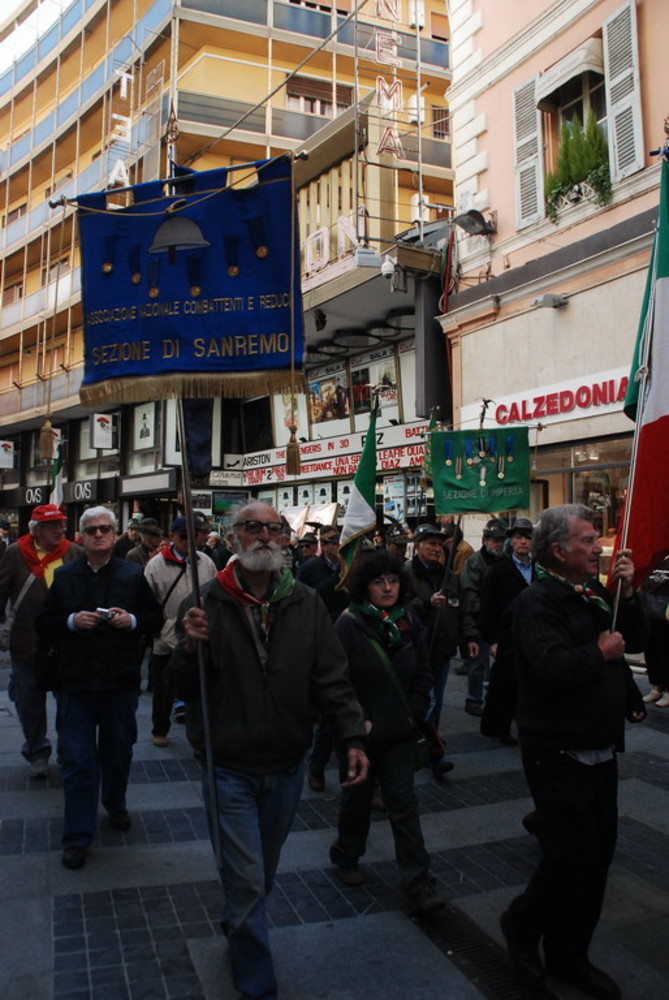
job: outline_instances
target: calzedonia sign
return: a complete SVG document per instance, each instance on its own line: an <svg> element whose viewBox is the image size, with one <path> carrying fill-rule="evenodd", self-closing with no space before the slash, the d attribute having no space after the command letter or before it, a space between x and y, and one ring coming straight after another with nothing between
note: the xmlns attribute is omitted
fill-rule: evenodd
<svg viewBox="0 0 669 1000"><path fill-rule="evenodd" d="M485 393L494 397L494 405L489 408L487 419L492 415L495 425L504 426L537 421L545 424L581 418L609 412L621 411L628 385L628 369L622 369L597 376L544 387L521 394L502 397L494 394L494 390ZM480 404L464 406L461 412L461 426L469 426L477 423L480 412Z"/></svg>

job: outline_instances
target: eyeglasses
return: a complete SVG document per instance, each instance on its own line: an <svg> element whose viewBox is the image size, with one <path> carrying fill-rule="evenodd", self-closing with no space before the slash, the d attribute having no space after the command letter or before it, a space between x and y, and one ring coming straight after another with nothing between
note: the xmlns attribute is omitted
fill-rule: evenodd
<svg viewBox="0 0 669 1000"><path fill-rule="evenodd" d="M176 532L176 537L181 540L186 540L188 537L186 530L181 532Z"/></svg>
<svg viewBox="0 0 669 1000"><path fill-rule="evenodd" d="M321 545L331 545L329 544L337 545L339 540L337 536L324 537L326 538L321 537Z"/></svg>
<svg viewBox="0 0 669 1000"><path fill-rule="evenodd" d="M279 522L263 522L258 520L248 519L244 519L235 523L234 527L243 526L248 533L254 535L260 534L263 529L267 529L268 533L272 536L279 536L283 530L283 525Z"/></svg>
<svg viewBox="0 0 669 1000"><path fill-rule="evenodd" d="M106 535L112 532L113 528L111 524L100 524L98 525L94 525L88 526L83 529L84 534L91 536L100 533Z"/></svg>
<svg viewBox="0 0 669 1000"><path fill-rule="evenodd" d="M400 584L400 578L395 575L385 575L374 578L370 581L370 585L379 587L384 586L396 586Z"/></svg>

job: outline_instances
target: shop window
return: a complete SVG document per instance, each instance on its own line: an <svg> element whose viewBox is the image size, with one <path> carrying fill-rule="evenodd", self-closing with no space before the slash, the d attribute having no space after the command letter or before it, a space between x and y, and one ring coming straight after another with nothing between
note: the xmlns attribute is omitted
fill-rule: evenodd
<svg viewBox="0 0 669 1000"><path fill-rule="evenodd" d="M319 81L297 76L286 82L286 108L304 113L317 115L325 117L333 117L333 88L332 83L325 81ZM334 96L336 108L335 114L341 113L351 105L352 99L352 88L341 85L336 85Z"/></svg>
<svg viewBox="0 0 669 1000"><path fill-rule="evenodd" d="M243 452L255 452L270 449L273 445L270 397L262 397L257 399L242 402Z"/></svg>
<svg viewBox="0 0 669 1000"><path fill-rule="evenodd" d="M242 405L239 399L223 399L221 401L221 431L222 451L223 455L238 455L243 453L244 447L242 432Z"/></svg>
<svg viewBox="0 0 669 1000"><path fill-rule="evenodd" d="M447 108L432 106L432 128L433 138L445 140L450 139L450 120L449 111Z"/></svg>

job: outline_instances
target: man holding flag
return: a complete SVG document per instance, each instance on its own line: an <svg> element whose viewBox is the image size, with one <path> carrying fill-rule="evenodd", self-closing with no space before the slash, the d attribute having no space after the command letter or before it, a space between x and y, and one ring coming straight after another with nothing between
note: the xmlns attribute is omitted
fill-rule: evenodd
<svg viewBox="0 0 669 1000"><path fill-rule="evenodd" d="M202 607L190 607L182 619L186 640L178 646L172 660L178 696L193 699L201 694L196 658L198 642L204 647L209 693L209 713L217 806L213 821L219 824L221 850L220 874L224 892L224 929L227 937L234 984L245 1000L276 1000L277 987L269 940L266 905L279 861L282 845L291 827L303 785L303 758L311 742L314 708L327 720L349 764L344 788L365 781L369 764L364 751L365 729L363 715L350 682L346 656L318 593L295 579L284 565L280 541L284 528L277 512L258 500L238 509L232 517L234 555L203 593Z"/></svg>

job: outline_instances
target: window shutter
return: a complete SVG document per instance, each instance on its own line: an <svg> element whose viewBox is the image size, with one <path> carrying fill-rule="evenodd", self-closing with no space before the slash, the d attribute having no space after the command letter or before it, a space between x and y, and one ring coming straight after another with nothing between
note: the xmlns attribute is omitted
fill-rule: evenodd
<svg viewBox="0 0 669 1000"><path fill-rule="evenodd" d="M618 181L644 168L644 159L638 57L636 10L635 1L631 0L605 21L603 26L604 54L610 168L612 180Z"/></svg>
<svg viewBox="0 0 669 1000"><path fill-rule="evenodd" d="M536 106L536 83L535 78L517 88L513 92L514 109L517 228L520 229L537 221L544 216L541 115Z"/></svg>

